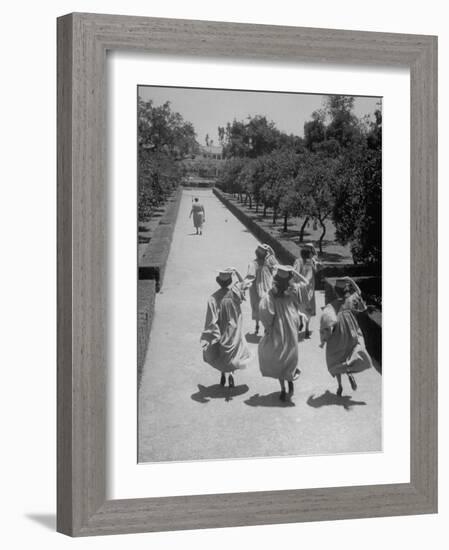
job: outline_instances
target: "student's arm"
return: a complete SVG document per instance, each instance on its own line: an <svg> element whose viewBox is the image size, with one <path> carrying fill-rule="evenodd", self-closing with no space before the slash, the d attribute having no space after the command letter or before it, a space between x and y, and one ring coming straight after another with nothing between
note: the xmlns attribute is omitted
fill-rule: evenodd
<svg viewBox="0 0 449 550"><path fill-rule="evenodd" d="M201 335L200 340L201 345L204 350L219 340L221 335L220 330L218 324L218 313L216 303L213 298L209 298L207 305L206 317L205 322L204 329Z"/></svg>
<svg viewBox="0 0 449 550"><path fill-rule="evenodd" d="M239 282L243 282L243 278L238 270L234 267L230 267L229 269L233 269L232 270L238 278Z"/></svg>

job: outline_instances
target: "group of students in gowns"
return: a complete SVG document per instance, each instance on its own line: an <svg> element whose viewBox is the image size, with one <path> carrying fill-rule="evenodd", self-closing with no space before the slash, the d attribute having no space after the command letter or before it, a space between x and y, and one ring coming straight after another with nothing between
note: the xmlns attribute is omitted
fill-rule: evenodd
<svg viewBox="0 0 449 550"><path fill-rule="evenodd" d="M305 339L310 338L310 319L316 315L315 278L319 265L314 247L310 243L304 246L298 259L293 266L279 265L273 250L268 244L259 244L256 250L255 258L249 265L247 274L244 278L233 266L219 271L216 279L219 289L208 298L205 325L201 337L204 361L221 372L220 384L226 386L226 375L229 387L235 387L234 372L245 368L252 358L243 330L243 319L241 305L248 290L253 318L255 322L255 334L259 332L261 322L265 331L258 345L259 368L262 376L277 379L280 385L280 399L284 401L291 398L294 392L294 381L300 376L298 335L305 327ZM366 309L360 290L352 279L345 277L337 280L336 287L337 298L323 309L320 324L321 347L326 346L326 362L329 373L338 380L337 396L342 394L342 375L346 375L353 390L357 389L354 374L372 366L355 313Z"/></svg>

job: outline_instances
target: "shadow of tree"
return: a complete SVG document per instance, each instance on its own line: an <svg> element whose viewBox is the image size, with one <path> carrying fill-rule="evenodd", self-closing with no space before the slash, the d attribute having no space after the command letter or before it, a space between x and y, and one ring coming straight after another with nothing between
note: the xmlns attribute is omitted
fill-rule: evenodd
<svg viewBox="0 0 449 550"><path fill-rule="evenodd" d="M312 395L308 398L307 403L310 407L319 408L325 406L340 406L347 410L351 410L353 406L361 406L366 405L366 402L360 401L354 401L351 396L339 396L326 389L326 392L320 396L316 397Z"/></svg>
<svg viewBox="0 0 449 550"><path fill-rule="evenodd" d="M283 408L290 407L294 407L295 405L291 400L283 401L279 400L280 392L275 392L265 395L255 394L248 399L243 402L247 405L254 407L278 407Z"/></svg>
<svg viewBox="0 0 449 550"><path fill-rule="evenodd" d="M231 401L235 397L242 395L249 391L249 387L245 384L239 385L232 388L221 386L220 384L216 384L209 386L198 384L198 391L191 395L191 399L199 403L204 404L210 402L211 399L223 399L227 402Z"/></svg>

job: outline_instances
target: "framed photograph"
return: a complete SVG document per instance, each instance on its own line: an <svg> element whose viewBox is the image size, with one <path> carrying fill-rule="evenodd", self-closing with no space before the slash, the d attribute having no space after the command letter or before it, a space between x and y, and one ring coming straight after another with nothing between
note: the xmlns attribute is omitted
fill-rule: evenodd
<svg viewBox="0 0 449 550"><path fill-rule="evenodd" d="M72 13L58 19L58 532L77 536L433 513L437 505L437 38L427 36Z"/></svg>

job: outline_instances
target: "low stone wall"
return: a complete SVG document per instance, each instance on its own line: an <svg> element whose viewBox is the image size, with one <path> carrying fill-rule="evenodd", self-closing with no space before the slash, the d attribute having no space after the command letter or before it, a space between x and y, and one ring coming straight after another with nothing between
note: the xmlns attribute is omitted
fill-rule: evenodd
<svg viewBox="0 0 449 550"><path fill-rule="evenodd" d="M138 312L137 327L137 355L138 383L140 384L141 376L147 350L154 313L156 295L162 287L165 270L173 235L174 229L180 206L183 189L179 188L169 200L165 211L152 235L150 240L139 262L137 297L137 308Z"/></svg>
<svg viewBox="0 0 449 550"><path fill-rule="evenodd" d="M141 377L150 335L154 311L156 292L156 280L139 280L137 290L138 313L137 324L137 355L138 383L140 384Z"/></svg>
<svg viewBox="0 0 449 550"><path fill-rule="evenodd" d="M243 225L248 228L255 237L262 242L270 245L273 249L278 259L283 263L291 266L299 255L299 247L294 243L282 243L271 235L252 219L246 215L246 213L224 195L225 194L216 188L212 190L219 200L229 209L232 214L236 216Z"/></svg>
<svg viewBox="0 0 449 550"><path fill-rule="evenodd" d="M179 210L182 194L182 190L180 187L175 193L173 197L169 199L167 208L159 223L158 227L153 232L151 239L140 260L139 265L139 280L154 280L156 283L156 293L162 287L166 264L172 239L174 228Z"/></svg>

